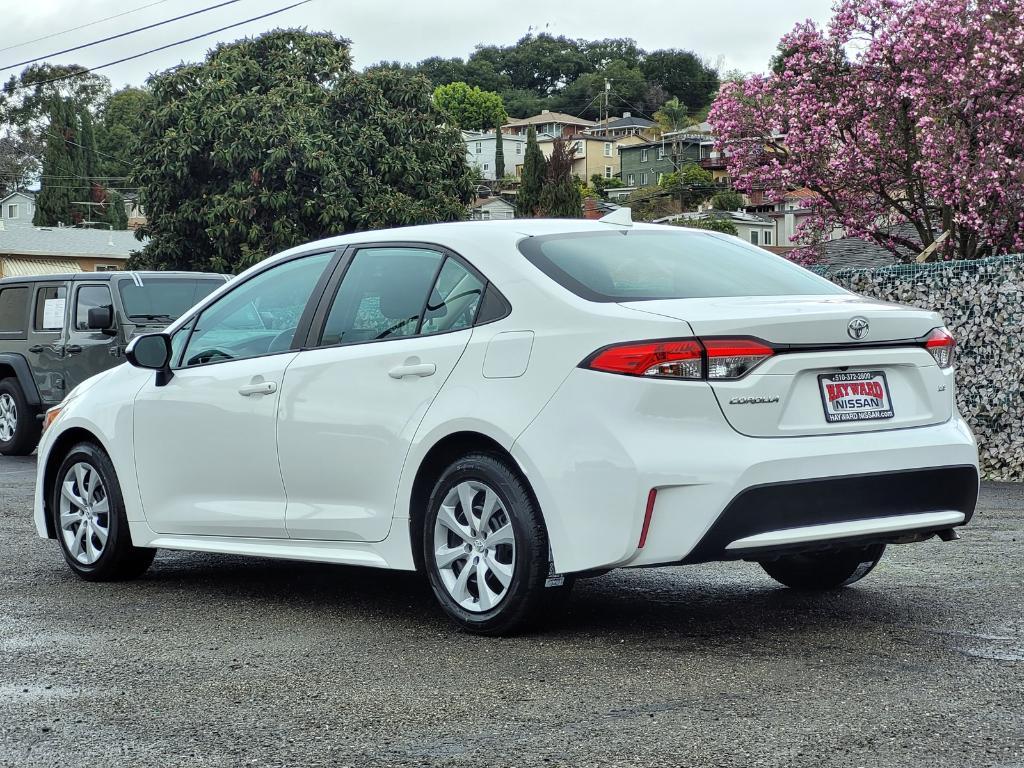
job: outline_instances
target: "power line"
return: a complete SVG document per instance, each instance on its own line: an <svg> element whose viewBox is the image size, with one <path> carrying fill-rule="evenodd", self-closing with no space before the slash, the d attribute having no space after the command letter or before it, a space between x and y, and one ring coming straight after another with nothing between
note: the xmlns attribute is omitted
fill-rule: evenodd
<svg viewBox="0 0 1024 768"><path fill-rule="evenodd" d="M16 85L14 89L26 89L83 76L92 72L136 59L177 46L185 44L237 27L273 16L306 4L313 0L300 0L299 2L238 22L185 39L181 40L113 61L57 77L22 85Z"/></svg>
<svg viewBox="0 0 1024 768"><path fill-rule="evenodd" d="M35 62L73 52L158 27L180 20L208 12L229 5L239 2L241 0L226 0L218 4L203 8L169 19L130 30L87 43L42 56L37 57L10 65L0 67L0 71L15 68Z"/></svg>
<svg viewBox="0 0 1024 768"><path fill-rule="evenodd" d="M1 48L0 52L11 50L35 43L39 42L93 26L108 21L122 17L167 2L167 0L158 0L142 6L72 28L61 31L48 34L37 38Z"/></svg>

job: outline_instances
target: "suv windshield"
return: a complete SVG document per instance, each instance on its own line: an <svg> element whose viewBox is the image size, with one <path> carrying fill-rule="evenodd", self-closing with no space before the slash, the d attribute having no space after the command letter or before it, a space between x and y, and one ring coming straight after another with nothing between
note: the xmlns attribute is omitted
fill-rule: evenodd
<svg viewBox="0 0 1024 768"><path fill-rule="evenodd" d="M125 314L131 320L142 320L172 321L180 317L183 313L224 283L223 279L214 277L204 278L183 278L141 277L137 281L130 278L118 280L118 288Z"/></svg>
<svg viewBox="0 0 1024 768"><path fill-rule="evenodd" d="M641 230L562 234L527 238L519 242L519 249L527 259L552 279L584 299L600 302L717 297L842 294L843 290L831 282L761 249L738 240L705 233L674 231Z"/></svg>

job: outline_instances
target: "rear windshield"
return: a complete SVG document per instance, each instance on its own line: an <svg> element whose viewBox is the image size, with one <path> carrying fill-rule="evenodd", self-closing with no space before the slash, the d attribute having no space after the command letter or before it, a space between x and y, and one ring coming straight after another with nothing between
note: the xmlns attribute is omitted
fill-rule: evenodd
<svg viewBox="0 0 1024 768"><path fill-rule="evenodd" d="M137 279L128 278L119 280L118 287L125 314L129 319L143 321L148 320L169 322L178 318L199 301L224 284L223 278L148 278L141 276Z"/></svg>
<svg viewBox="0 0 1024 768"><path fill-rule="evenodd" d="M585 299L602 302L715 297L840 294L845 292L833 283L764 250L735 239L700 233L679 232L638 230L567 234L526 238L519 243L520 250L527 259L555 281Z"/></svg>

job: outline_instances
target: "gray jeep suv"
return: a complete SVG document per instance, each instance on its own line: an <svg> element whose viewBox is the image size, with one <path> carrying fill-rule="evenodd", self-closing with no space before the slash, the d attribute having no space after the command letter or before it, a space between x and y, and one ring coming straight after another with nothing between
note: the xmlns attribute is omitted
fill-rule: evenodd
<svg viewBox="0 0 1024 768"><path fill-rule="evenodd" d="M39 439L42 415L48 407L61 401L72 388L94 374L123 362L124 348L133 336L165 327L228 279L225 275L184 272L87 272L79 273L0 279L0 454L21 455L32 453Z"/></svg>

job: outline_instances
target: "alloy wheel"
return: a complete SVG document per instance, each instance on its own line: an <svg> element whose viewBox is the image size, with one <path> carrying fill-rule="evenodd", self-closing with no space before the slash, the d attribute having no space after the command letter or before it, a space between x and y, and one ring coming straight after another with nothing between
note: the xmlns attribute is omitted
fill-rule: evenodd
<svg viewBox="0 0 1024 768"><path fill-rule="evenodd" d="M514 574L516 540L510 517L497 493L484 483L467 479L450 488L441 504L434 527L433 554L440 577L451 597L465 610L477 613L493 609L506 596Z"/></svg>
<svg viewBox="0 0 1024 768"><path fill-rule="evenodd" d="M12 396L8 393L4 393L0 395L0 441L6 442L12 440L16 430L18 417L16 404Z"/></svg>
<svg viewBox="0 0 1024 768"><path fill-rule="evenodd" d="M59 507L59 523L64 542L70 555L78 562L84 565L92 565L99 559L105 548L109 536L110 518L109 500L101 478L97 469L87 462L77 462L68 469L61 483Z"/></svg>

